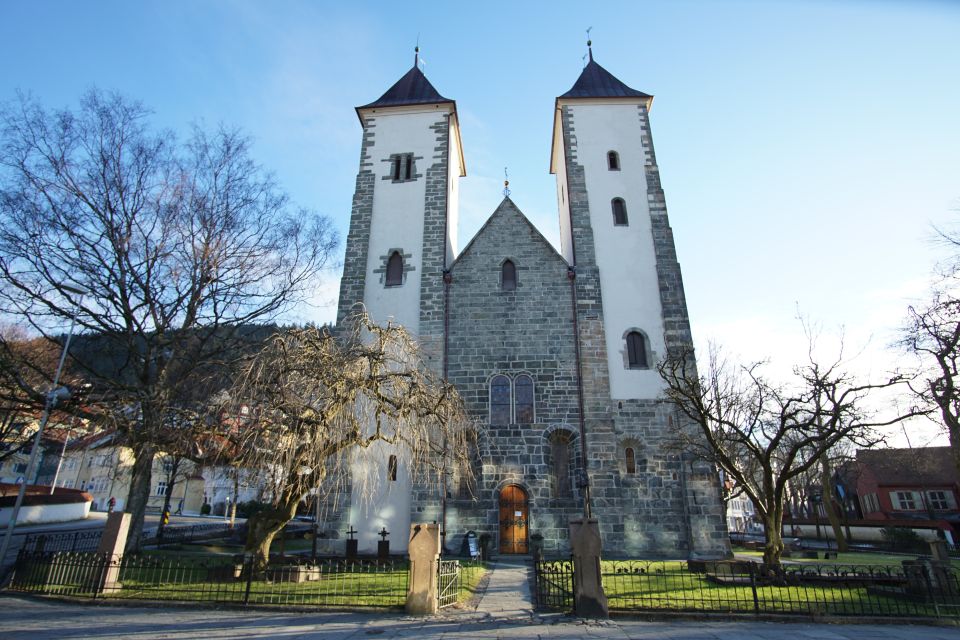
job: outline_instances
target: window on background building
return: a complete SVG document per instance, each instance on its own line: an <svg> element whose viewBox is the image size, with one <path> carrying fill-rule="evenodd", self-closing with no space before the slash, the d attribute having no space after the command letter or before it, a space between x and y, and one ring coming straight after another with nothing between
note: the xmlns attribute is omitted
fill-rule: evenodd
<svg viewBox="0 0 960 640"><path fill-rule="evenodd" d="M165 496L167 491L167 482L163 481L158 482L155 495L158 496Z"/></svg>
<svg viewBox="0 0 960 640"><path fill-rule="evenodd" d="M534 421L534 384L532 378L528 375L523 374L517 377L514 383L515 391L515 420L517 424L532 424Z"/></svg>
<svg viewBox="0 0 960 640"><path fill-rule="evenodd" d="M514 291L517 287L517 276L515 264L510 260L506 260L502 266L502 276L501 281L502 289L506 291Z"/></svg>
<svg viewBox="0 0 960 640"><path fill-rule="evenodd" d="M402 284L403 278L403 258L399 251L394 251L388 259L385 282L386 286L397 286Z"/></svg>
<svg viewBox="0 0 960 640"><path fill-rule="evenodd" d="M621 198L614 198L611 202L614 224L620 226L624 226L628 225L627 210L626 211L625 201Z"/></svg>
<svg viewBox="0 0 960 640"><path fill-rule="evenodd" d="M901 510L915 510L918 508L915 493L910 491L897 491L895 492L891 492L891 497L894 509Z"/></svg>
<svg viewBox="0 0 960 640"><path fill-rule="evenodd" d="M491 380L490 387L490 425L508 425L511 421L511 396L510 381L508 377L503 375L497 375Z"/></svg>
<svg viewBox="0 0 960 640"><path fill-rule="evenodd" d="M14 463L13 472L19 474L26 473L28 467L27 463Z"/></svg>
<svg viewBox="0 0 960 640"><path fill-rule="evenodd" d="M620 165L619 156L616 151L609 151L607 155L608 165L608 169L614 171L620 170Z"/></svg>
<svg viewBox="0 0 960 640"><path fill-rule="evenodd" d="M550 439L553 488L555 497L568 497L572 495L569 457L570 453L569 436L562 432L555 432Z"/></svg>
<svg viewBox="0 0 960 640"><path fill-rule="evenodd" d="M626 339L628 362L629 368L645 369L649 368L646 349L646 339L639 331L632 331L627 334Z"/></svg>
<svg viewBox="0 0 960 640"><path fill-rule="evenodd" d="M631 447L627 447L625 450L625 458L626 474L636 474L636 457L634 449Z"/></svg>
<svg viewBox="0 0 960 640"><path fill-rule="evenodd" d="M387 471L388 481L394 482L397 480L398 462L396 455L390 455L388 459Z"/></svg>
<svg viewBox="0 0 960 640"><path fill-rule="evenodd" d="M927 492L927 502L929 507L934 510L948 510L956 508L953 494L950 491L936 490Z"/></svg>

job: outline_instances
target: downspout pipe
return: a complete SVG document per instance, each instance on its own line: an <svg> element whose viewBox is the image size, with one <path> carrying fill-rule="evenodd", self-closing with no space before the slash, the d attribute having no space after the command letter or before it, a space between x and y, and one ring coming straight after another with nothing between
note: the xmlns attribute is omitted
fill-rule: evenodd
<svg viewBox="0 0 960 640"><path fill-rule="evenodd" d="M573 332L574 336L577 385L579 432L581 445L582 467L581 471L582 475L578 482L582 492L584 517L589 520L592 516L589 475L588 470L588 446L586 434L584 411L584 398L580 338L577 304L576 283L576 271L574 266L569 266L567 272L567 276L570 284Z"/></svg>

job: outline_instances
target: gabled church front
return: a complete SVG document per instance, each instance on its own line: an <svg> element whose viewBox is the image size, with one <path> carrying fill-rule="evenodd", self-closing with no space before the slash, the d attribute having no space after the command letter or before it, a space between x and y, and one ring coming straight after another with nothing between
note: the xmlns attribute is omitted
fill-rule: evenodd
<svg viewBox="0 0 960 640"><path fill-rule="evenodd" d="M717 478L709 466L682 459L670 445L682 422L665 400L655 363L669 350L692 344L684 293L651 137L649 118L652 96L630 88L594 61L592 54L572 89L556 98L550 172L556 175L561 245L559 254L507 196L471 241L455 256L458 215L458 180L466 174L455 101L442 97L416 65L376 101L356 109L364 131L339 300L338 323L360 302L377 322L398 321L418 338L428 364L458 387L472 416L486 425L475 444L473 473L451 473L444 488L418 484L403 463L381 464L391 456L388 444L357 462L354 471L375 478L370 498L343 496L330 528L356 530L361 553L376 551L377 532L386 527L394 550L403 550L411 522L441 522L447 550L459 550L467 533L487 534L498 553L529 553L531 536L541 535L546 551L564 552L568 547L568 523L588 510L599 520L605 555L680 557L725 555L729 549Z"/></svg>

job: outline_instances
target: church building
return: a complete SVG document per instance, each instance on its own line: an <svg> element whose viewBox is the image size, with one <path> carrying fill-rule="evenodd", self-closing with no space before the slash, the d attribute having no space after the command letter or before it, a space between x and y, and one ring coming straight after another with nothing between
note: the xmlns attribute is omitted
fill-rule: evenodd
<svg viewBox="0 0 960 640"><path fill-rule="evenodd" d="M419 340L427 363L458 388L471 415L484 425L475 444L473 474L451 473L444 488L423 485L381 444L384 463L372 497L363 501L345 496L336 519L337 530L356 528L360 551L375 552L378 531L386 527L394 551L405 549L410 523L441 522L446 548L456 553L468 532L488 536L493 552L525 554L535 540L549 553L568 550L568 522L589 513L599 521L605 556L662 557L717 556L729 551L716 474L708 465L682 458L671 445L678 429L689 427L664 398L656 364L668 351L692 345L684 292L652 141L649 117L653 97L624 84L594 60L592 53L572 88L555 99L550 171L556 178L561 247L558 253L507 195L465 248L456 253L459 181L466 173L456 103L436 90L416 64L378 99L357 109L363 135L339 299L338 324L361 302L376 322L398 321Z"/></svg>

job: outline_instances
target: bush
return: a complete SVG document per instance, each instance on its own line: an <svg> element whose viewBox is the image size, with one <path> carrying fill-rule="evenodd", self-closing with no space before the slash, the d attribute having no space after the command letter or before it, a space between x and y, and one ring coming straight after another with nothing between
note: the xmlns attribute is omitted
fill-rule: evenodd
<svg viewBox="0 0 960 640"><path fill-rule="evenodd" d="M211 512L211 506L209 503L205 503L201 506L200 513L202 515L209 515Z"/></svg>
<svg viewBox="0 0 960 640"><path fill-rule="evenodd" d="M254 500L250 500L250 501L238 503L236 513L237 517L245 518L248 519L257 513L272 508L270 503L261 502Z"/></svg>
<svg viewBox="0 0 960 640"><path fill-rule="evenodd" d="M923 552L927 550L927 544L913 529L901 527L884 527L880 531L883 538L891 548L893 550L911 552Z"/></svg>

